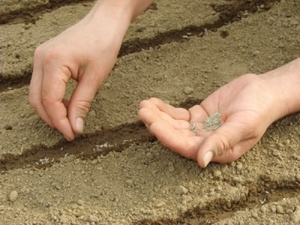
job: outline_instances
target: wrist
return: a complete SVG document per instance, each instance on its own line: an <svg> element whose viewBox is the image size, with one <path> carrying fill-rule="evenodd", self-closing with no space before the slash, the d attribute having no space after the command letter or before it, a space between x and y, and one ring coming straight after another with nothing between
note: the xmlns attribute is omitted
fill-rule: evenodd
<svg viewBox="0 0 300 225"><path fill-rule="evenodd" d="M104 7L110 11L110 9L115 12L120 13L124 16L128 17L128 22L130 22L137 17L149 7L153 1L154 0L98 0L92 10L95 14L99 8Z"/></svg>
<svg viewBox="0 0 300 225"><path fill-rule="evenodd" d="M112 34L115 38L119 38L122 41L129 26L131 21L131 15L130 11L126 11L122 5L115 3L119 1L102 0L98 0L92 9L81 22L91 24L94 26L94 32L97 32L97 28L101 28L100 32L104 34L108 35Z"/></svg>
<svg viewBox="0 0 300 225"><path fill-rule="evenodd" d="M267 84L272 90L276 97L275 107L274 110L277 110L277 114L273 120L276 120L289 114L294 113L300 111L300 58L299 58L285 65L274 70L268 72L261 75L260 76Z"/></svg>
<svg viewBox="0 0 300 225"><path fill-rule="evenodd" d="M153 0L98 0L94 6L91 10L80 23L84 25L88 25L93 33L97 33L98 30L103 34L107 36L107 38L111 40L111 44L114 45L115 49L119 50L120 46L132 20L136 18L140 14L151 4Z"/></svg>
<svg viewBox="0 0 300 225"><path fill-rule="evenodd" d="M120 31L124 36L132 20L139 16L142 12L146 10L153 0L98 0L92 9L86 17L91 20L103 20L103 18L107 18L107 23L111 25L113 23L117 25Z"/></svg>

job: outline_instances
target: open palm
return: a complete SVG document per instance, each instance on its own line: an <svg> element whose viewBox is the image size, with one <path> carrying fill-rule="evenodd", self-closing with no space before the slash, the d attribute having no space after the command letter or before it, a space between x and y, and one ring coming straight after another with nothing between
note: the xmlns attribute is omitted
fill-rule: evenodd
<svg viewBox="0 0 300 225"><path fill-rule="evenodd" d="M225 163L234 161L240 157L257 143L271 123L278 118L276 114L273 110L276 100L276 93L270 89L266 82L258 76L253 74L247 74L236 79L219 89L206 98L200 105L196 105L189 109L177 108L167 104L156 98L142 101L140 104L139 116L145 124L150 132L158 138L165 146L178 153L186 157L196 160L201 167L206 167L210 161ZM217 112L221 113L221 126L217 129L213 131L204 131L203 126L205 119Z"/></svg>

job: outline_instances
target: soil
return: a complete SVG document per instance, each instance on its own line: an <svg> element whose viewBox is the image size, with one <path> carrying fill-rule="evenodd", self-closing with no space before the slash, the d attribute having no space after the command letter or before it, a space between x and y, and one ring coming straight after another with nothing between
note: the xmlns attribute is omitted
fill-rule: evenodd
<svg viewBox="0 0 300 225"><path fill-rule="evenodd" d="M86 124L85 133L72 142L65 141L61 134L45 125L28 105L28 87L32 69L34 49L41 43L56 35L82 18L90 9L95 2L80 0L75 1L51 0L0 0L0 147L0 224L104 224L191 224L300 224L300 141L300 114L293 114L272 124L258 144L244 156L235 162L223 165L212 163L205 169L201 169L195 162L179 156L161 145L147 130L137 117L139 101L155 96L177 106L188 107L198 103L216 89L242 74L251 72L258 74L273 69L298 57L300 50L300 2L296 0L224 0L182 1L158 0L142 15L133 22L124 41L115 67L96 95ZM73 82L68 88L68 94L72 92Z"/></svg>

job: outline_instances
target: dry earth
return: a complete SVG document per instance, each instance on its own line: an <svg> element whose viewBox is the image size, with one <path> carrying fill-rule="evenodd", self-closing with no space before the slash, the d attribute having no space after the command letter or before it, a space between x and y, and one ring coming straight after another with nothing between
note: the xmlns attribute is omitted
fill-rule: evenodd
<svg viewBox="0 0 300 225"><path fill-rule="evenodd" d="M296 0L234 0L230 1L158 0L146 12L133 22L124 41L116 66L96 96L87 120L85 134L70 143L66 142L60 134L43 123L28 105L28 86L32 70L32 58L34 50L39 44L56 35L83 17L93 5L93 1L33 0L0 0L0 163L0 224L170 224L300 224L300 177L299 156L300 114L291 115L277 122L270 127L260 142L248 153L236 162L224 165L211 164L205 169L199 168L196 163L171 152L152 137L138 120L137 109L140 101L153 96L161 98L172 104L188 107L199 102L213 91L236 77L248 72L261 73L277 67L298 57L300 50L300 2ZM74 84L67 89L70 94Z"/></svg>

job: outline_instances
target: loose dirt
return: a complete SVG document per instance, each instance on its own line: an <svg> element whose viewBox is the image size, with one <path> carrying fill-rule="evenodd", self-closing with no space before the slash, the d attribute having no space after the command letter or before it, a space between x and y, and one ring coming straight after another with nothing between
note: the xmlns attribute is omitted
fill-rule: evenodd
<svg viewBox="0 0 300 225"><path fill-rule="evenodd" d="M90 10L94 2L81 0L75 1L50 0L46 1L0 0L0 163L0 224L147 224L300 224L300 177L299 156L300 114L293 114L274 123L255 147L238 161L224 165L211 163L206 169L201 169L195 162L179 156L161 145L138 120L137 111L140 100L152 97L158 97L176 106L188 107L198 103L216 89L237 77L248 72L257 74L273 69L298 57L300 50L300 2L296 0L264 0L200 1L186 0L180 1L158 0L142 15L132 23L123 44L115 67L96 95L86 124L85 133L70 144L56 131L46 126L28 105L28 87L32 69L34 51L36 47L78 21ZM68 96L74 87L72 82L68 88Z"/></svg>

